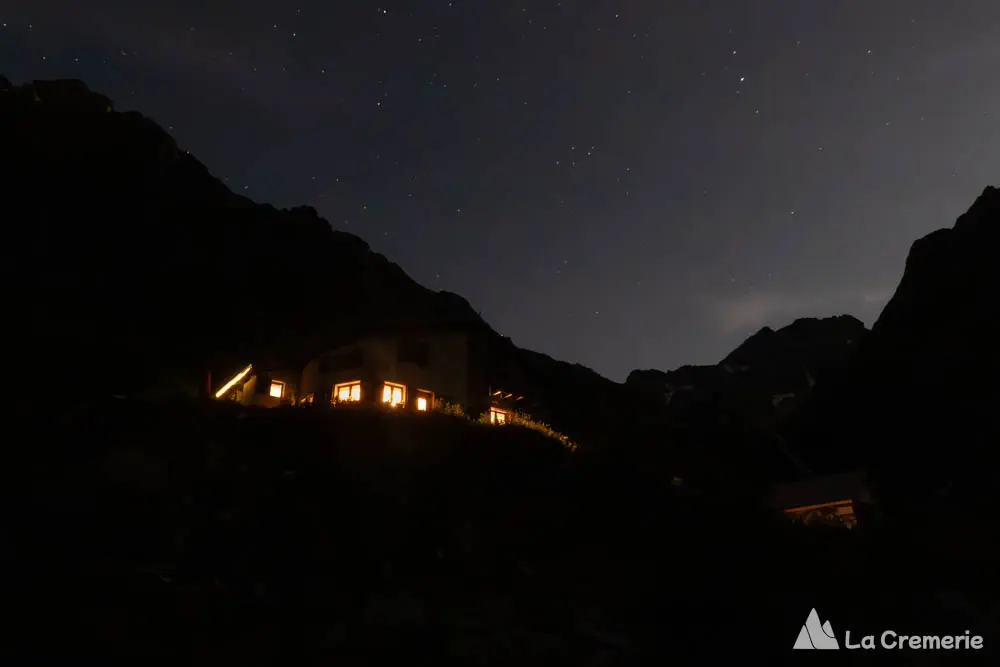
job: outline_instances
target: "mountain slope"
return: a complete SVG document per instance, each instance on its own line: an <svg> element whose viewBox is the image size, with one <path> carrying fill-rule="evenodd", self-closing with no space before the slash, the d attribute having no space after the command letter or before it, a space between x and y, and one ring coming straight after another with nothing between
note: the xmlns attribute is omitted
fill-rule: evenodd
<svg viewBox="0 0 1000 667"><path fill-rule="evenodd" d="M932 508L959 513L995 512L1000 506L994 490L1000 468L1000 423L995 415L1000 398L1000 268L995 258L1000 242L1000 190L989 186L952 228L938 230L912 244L900 285L838 381L820 387L791 430L800 452L821 468L832 470L857 465L873 468L887 502L917 514Z"/></svg>
<svg viewBox="0 0 1000 667"><path fill-rule="evenodd" d="M772 429L811 380L839 362L846 340L862 337L865 327L851 317L799 322L778 331L762 330L715 367L632 373L627 384L614 383L589 369L520 348L491 329L462 296L425 289L356 236L334 230L308 206L281 211L233 193L155 123L137 112L118 113L110 100L74 80L39 81L15 87L0 81L0 195L13 255L6 265L16 278L9 301L20 316L14 334L22 399L76 400L91 394L132 393L149 388L198 391L206 370L240 367L249 359L297 362L370 331L409 326L461 327L488 339L492 369L540 407L540 417L585 446L606 446L644 466L729 487L743 483L766 484L780 468L783 477L789 462ZM699 386L699 392L677 391L669 406L664 399L663 384Z"/></svg>
<svg viewBox="0 0 1000 667"><path fill-rule="evenodd" d="M221 655L242 665L293 664L405 664L417 654L429 664L606 665L704 664L706 656L744 660L748 651L782 662L810 605L864 627L979 627L963 618L926 608L939 584L910 553L887 579L871 567L861 542L830 528L795 526L759 508L698 500L633 474L621 477L526 429L495 429L446 416L347 410L330 414L246 408L223 402L108 400L67 421L17 419L15 429L36 436L38 446L17 448L3 470L10 511L5 516L5 602L15 610L4 650L33 656L38 664L80 664L81 656L149 664L219 665Z"/></svg>
<svg viewBox="0 0 1000 667"><path fill-rule="evenodd" d="M336 334L350 336L354 329L400 320L434 317L486 328L465 300L440 296L421 287L356 236L334 231L307 206L282 212L233 194L154 123L136 112L114 113L108 100L75 81L38 82L2 93L3 200L6 211L16 211L14 237L19 249L13 269L28 279L21 294L30 313L25 323L41 327L29 335L60 340L62 330L72 329L79 340L97 350L111 350L130 366L151 360L215 359L222 355L243 357L261 348L288 347L290 329L296 336L332 334L329 310L338 312ZM156 353L132 344L149 336L155 339Z"/></svg>
<svg viewBox="0 0 1000 667"><path fill-rule="evenodd" d="M765 327L753 335L716 365L706 366L684 366L668 372L654 370L632 371L625 384L665 402L672 420L684 421L705 419L741 421L751 425L770 428L776 425L800 403L816 384L842 368L857 345L868 333L862 322L850 316L844 315L821 319L803 318L777 330Z"/></svg>
<svg viewBox="0 0 1000 667"><path fill-rule="evenodd" d="M18 249L6 267L17 279L11 296L12 310L21 314L15 336L25 382L22 397L67 396L111 391L129 393L150 387L200 389L206 369L240 368L248 358L297 362L370 331L409 326L458 327L486 336L498 375L522 381L517 390L550 409L545 416L553 426L584 442L607 432L606 416L628 419L647 412L625 388L586 368L520 349L491 329L462 296L425 289L357 236L333 230L310 206L281 211L234 194L151 120L135 112L118 113L109 99L76 80L34 81L16 88L0 81L0 193L10 247Z"/></svg>

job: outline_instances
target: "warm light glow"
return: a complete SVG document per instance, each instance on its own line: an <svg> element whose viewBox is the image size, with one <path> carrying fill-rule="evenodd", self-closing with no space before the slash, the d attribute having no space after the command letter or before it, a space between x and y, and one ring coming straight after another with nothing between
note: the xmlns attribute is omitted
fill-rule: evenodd
<svg viewBox="0 0 1000 667"><path fill-rule="evenodd" d="M417 411L426 411L428 408L428 403L426 397L417 397Z"/></svg>
<svg viewBox="0 0 1000 667"><path fill-rule="evenodd" d="M857 523L857 521L852 500L841 500L785 509L785 513L807 523L819 517L826 517L840 522L849 528L853 528Z"/></svg>
<svg viewBox="0 0 1000 667"><path fill-rule="evenodd" d="M216 392L215 397L220 398L224 395L250 372L252 368L252 363L244 369L225 384L221 389Z"/></svg>
<svg viewBox="0 0 1000 667"><path fill-rule="evenodd" d="M490 408L490 424L503 424L507 423L507 411L496 408Z"/></svg>
<svg viewBox="0 0 1000 667"><path fill-rule="evenodd" d="M382 401L394 407L403 404L405 400L405 386L387 382L383 385Z"/></svg>
<svg viewBox="0 0 1000 667"><path fill-rule="evenodd" d="M276 398L282 398L283 395L284 383L279 381L272 381L270 386L269 393L270 396Z"/></svg>
<svg viewBox="0 0 1000 667"><path fill-rule="evenodd" d="M361 381L353 381L335 385L334 390L335 399L339 401L345 401L358 402L361 398Z"/></svg>

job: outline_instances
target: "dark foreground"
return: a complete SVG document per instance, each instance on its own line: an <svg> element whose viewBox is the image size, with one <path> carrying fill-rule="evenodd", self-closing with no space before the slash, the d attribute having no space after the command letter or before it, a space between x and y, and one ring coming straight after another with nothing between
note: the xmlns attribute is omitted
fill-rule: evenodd
<svg viewBox="0 0 1000 667"><path fill-rule="evenodd" d="M776 664L953 664L954 652L803 652L790 649L808 612L814 606L841 638L893 629L902 634L984 634L986 648L971 658L994 662L996 582L960 554L926 549L885 531L858 535L827 528L801 528L735 500L713 502L563 449L533 432L474 425L441 415L389 416L360 411L253 410L216 403L144 403L110 399L78 411L59 411L18 426L5 473L6 600L16 612L6 664L80 664L91 659L125 659L133 664L542 665L622 665L711 664L721 658Z"/></svg>

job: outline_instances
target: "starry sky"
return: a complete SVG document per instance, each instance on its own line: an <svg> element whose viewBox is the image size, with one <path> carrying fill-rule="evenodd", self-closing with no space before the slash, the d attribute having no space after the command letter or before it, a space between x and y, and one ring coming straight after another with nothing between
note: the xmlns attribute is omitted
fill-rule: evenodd
<svg viewBox="0 0 1000 667"><path fill-rule="evenodd" d="M1000 183L1000 3L995 0L675 0L490 2L469 0L375 1L161 0L0 0L0 71L15 83L44 78L79 77L125 110L136 109L156 120L234 190L274 206L313 205L336 228L358 234L427 287L461 292L495 328L520 345L591 367L619 381L632 369L716 362L758 328L784 326L797 317L850 313L871 324L897 285L911 241L952 223L987 185Z"/></svg>

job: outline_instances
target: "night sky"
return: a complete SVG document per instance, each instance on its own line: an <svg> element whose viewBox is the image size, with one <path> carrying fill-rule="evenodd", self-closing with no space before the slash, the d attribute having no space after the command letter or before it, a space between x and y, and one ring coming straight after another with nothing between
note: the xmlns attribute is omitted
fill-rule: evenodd
<svg viewBox="0 0 1000 667"><path fill-rule="evenodd" d="M503 2L430 0L408 3L235 1L0 0L0 71L15 83L48 78L79 78L116 101L117 108L149 114L235 191L278 207L311 204L336 228L358 234L424 285L464 294L492 325L520 345L592 367L619 381L630 369L716 362L758 327L786 325L797 317L850 313L871 324L896 286L912 240L953 222L985 187L1000 180L1000 3L995 0L815 0L690 0L611 2Z"/></svg>

